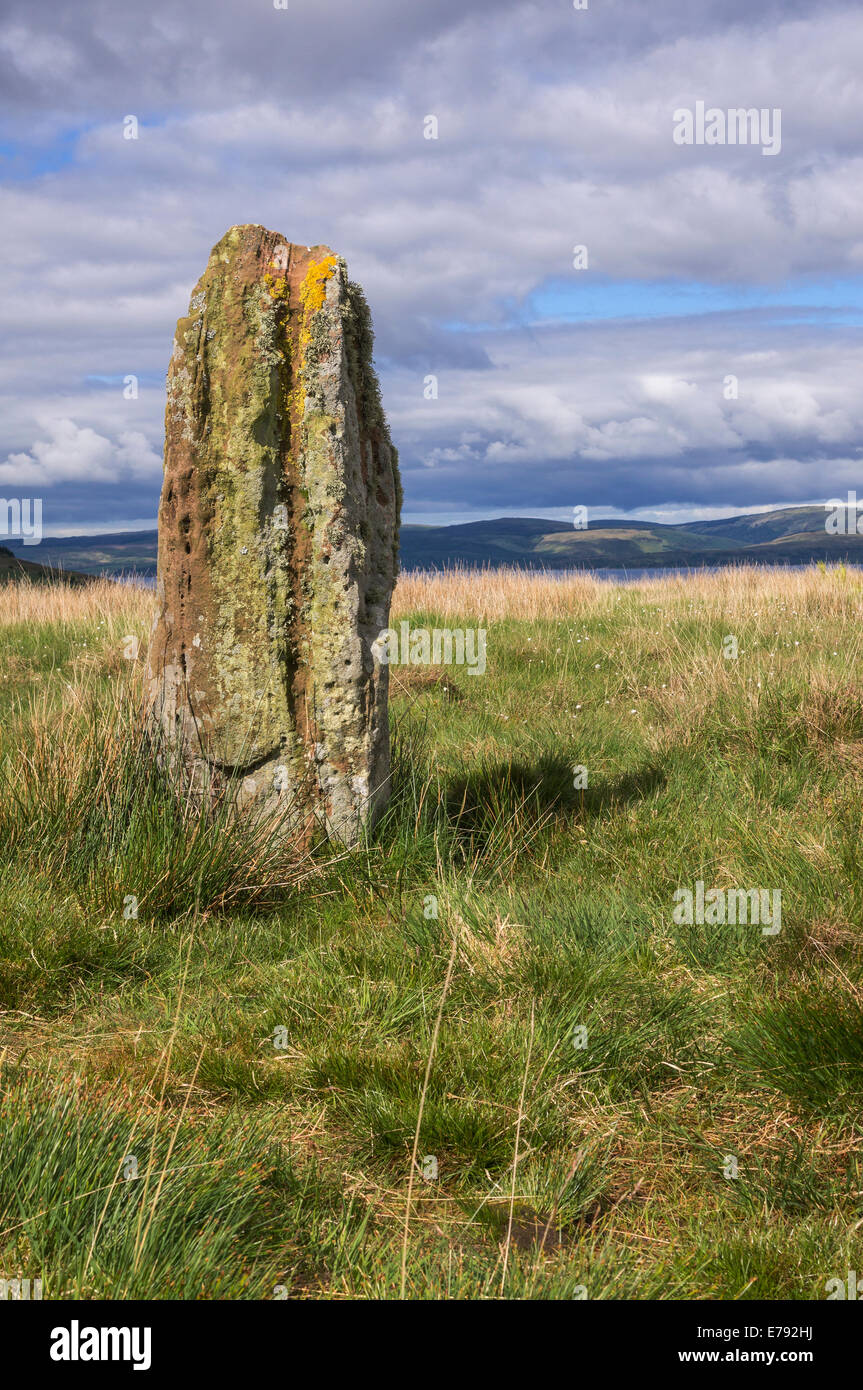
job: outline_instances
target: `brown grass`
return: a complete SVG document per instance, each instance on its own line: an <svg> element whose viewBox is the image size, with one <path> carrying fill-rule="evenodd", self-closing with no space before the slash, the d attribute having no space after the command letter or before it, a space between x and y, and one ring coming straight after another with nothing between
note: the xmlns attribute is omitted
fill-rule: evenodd
<svg viewBox="0 0 863 1390"><path fill-rule="evenodd" d="M514 567L483 569L455 566L438 572L412 571L399 576L392 607L393 619L420 611L476 621L503 619L551 619L613 611L622 587L581 572L528 571ZM712 571L683 571L673 576L633 580L625 586L651 605L673 604L680 610L687 602L698 603L726 616L752 616L756 605L774 605L803 617L828 619L848 614L850 604L863 617L863 577L841 568L823 572L814 567L800 570L738 566ZM0 587L0 625L23 623L103 622L141 632L149 627L155 604L154 591L104 579L79 588L58 584L16 583Z"/></svg>
<svg viewBox="0 0 863 1390"><path fill-rule="evenodd" d="M552 619L613 610L622 588L584 572L529 571L513 567L479 570L456 565L441 572L409 572L399 577L393 604L394 618L422 610L450 617L470 617L476 620L508 618ZM632 580L626 585L650 604L702 602L727 615L751 616L754 604L777 604L806 615L827 617L846 612L849 598L863 604L863 579L855 571L832 570L825 573L813 567L802 570L737 566L711 571L682 571L673 576Z"/></svg>
<svg viewBox="0 0 863 1390"><path fill-rule="evenodd" d="M61 583L10 583L0 586L0 626L21 624L34 625L65 623L110 623L113 628L124 626L131 632L149 624L154 607L155 597L153 591L103 578L90 584L74 587Z"/></svg>

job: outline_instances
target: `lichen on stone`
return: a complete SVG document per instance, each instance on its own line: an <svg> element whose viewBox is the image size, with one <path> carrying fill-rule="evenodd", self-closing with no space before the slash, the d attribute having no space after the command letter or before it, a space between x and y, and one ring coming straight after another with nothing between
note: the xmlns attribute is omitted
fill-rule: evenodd
<svg viewBox="0 0 863 1390"><path fill-rule="evenodd" d="M369 655L371 643L385 622L396 569L400 485L371 357L371 322L362 292L348 280L344 262L327 248L292 246L259 226L233 227L215 248L176 336L167 382L165 483L160 511L159 614L151 650L151 689L161 728L197 775L237 774L257 788L250 800L275 810L294 797L304 826L323 825L334 838L350 843L379 811L387 796L389 756L385 671ZM288 769L287 790L274 791L275 768Z"/></svg>

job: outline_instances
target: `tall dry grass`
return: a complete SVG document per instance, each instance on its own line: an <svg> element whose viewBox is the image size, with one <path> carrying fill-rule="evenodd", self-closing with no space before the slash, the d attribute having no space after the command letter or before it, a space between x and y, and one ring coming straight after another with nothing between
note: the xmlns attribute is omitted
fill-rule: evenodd
<svg viewBox="0 0 863 1390"><path fill-rule="evenodd" d="M0 585L0 626L75 623L109 624L113 627L127 625L136 629L149 623L154 605L154 593L150 590L108 579L96 579L93 583L74 587L61 582L37 583L25 581Z"/></svg>
<svg viewBox="0 0 863 1390"><path fill-rule="evenodd" d="M622 586L597 578L585 571L529 571L515 567L480 569L455 566L436 572L415 571L400 576L394 597L393 613L397 618L420 610L451 617L468 617L480 620L565 618L585 613L611 612L620 596ZM848 604L863 604L863 574L840 567L824 571L815 566L800 570L749 565L714 570L681 571L675 575L629 580L624 587L632 589L648 604L681 606L694 601L730 615L751 613L757 604L778 604L826 617L846 612Z"/></svg>
<svg viewBox="0 0 863 1390"><path fill-rule="evenodd" d="M399 576L391 610L396 619L420 611L481 621L511 618L528 620L566 618L587 612L612 612L623 590L620 585L596 578L585 571L530 571L514 567L478 569L457 565L441 571L411 571ZM682 571L672 576L631 580L625 586L649 604L681 607L694 602L731 616L754 613L759 605L777 604L811 617L847 615L850 606L863 611L863 573L840 566L829 570L737 566L711 571ZM154 610L154 591L103 579L82 587L24 582L0 587L0 624L103 623L139 631L148 627Z"/></svg>
<svg viewBox="0 0 863 1390"><path fill-rule="evenodd" d="M415 571L404 573L399 577L393 601L393 616L400 617L420 610L447 616L468 616L479 621L489 621L506 617L525 618L550 618L569 615L602 605L613 606L614 586L583 571L556 574L544 571L530 571L513 566L496 569L456 565L441 571Z"/></svg>

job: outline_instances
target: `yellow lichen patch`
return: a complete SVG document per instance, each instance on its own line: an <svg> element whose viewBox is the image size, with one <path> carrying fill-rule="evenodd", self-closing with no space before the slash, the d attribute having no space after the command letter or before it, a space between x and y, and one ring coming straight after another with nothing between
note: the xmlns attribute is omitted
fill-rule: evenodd
<svg viewBox="0 0 863 1390"><path fill-rule="evenodd" d="M286 300L289 298L289 287L286 275L277 277L267 273L264 277L264 282L269 291L271 298L275 299Z"/></svg>
<svg viewBox="0 0 863 1390"><path fill-rule="evenodd" d="M308 314L315 312L321 308L325 299L327 281L331 278L335 270L338 258L333 254L318 262L311 265L303 281L301 288L301 301L304 312Z"/></svg>

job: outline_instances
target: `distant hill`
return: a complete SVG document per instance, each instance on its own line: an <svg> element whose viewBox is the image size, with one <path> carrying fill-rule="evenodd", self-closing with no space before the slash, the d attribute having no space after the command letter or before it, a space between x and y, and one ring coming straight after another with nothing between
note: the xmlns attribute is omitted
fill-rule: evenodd
<svg viewBox="0 0 863 1390"><path fill-rule="evenodd" d="M863 536L829 536L825 530L826 512L824 506L780 509L766 513L672 525L640 521L605 519L591 521L587 529L577 530L568 524L528 518L509 518L444 527L403 526L401 552L403 569L433 568L455 563L498 565L508 563L530 567L603 569L610 568L696 567L738 563L805 563L819 560L863 562Z"/></svg>
<svg viewBox="0 0 863 1390"><path fill-rule="evenodd" d="M154 576L156 571L157 530L150 531L109 533L95 535L45 538L38 546L25 546L20 540L7 540L6 545L22 558L34 558L38 555L40 562L63 569L110 576L136 571L144 576Z"/></svg>
<svg viewBox="0 0 863 1390"><path fill-rule="evenodd" d="M401 538L401 560L403 569L436 568L456 563L487 565L515 564L535 568L573 568L640 567L658 565L696 565L728 548L726 541L680 535L676 528L641 522L595 521L585 530L576 530L570 525L534 519L510 518L443 527L403 526Z"/></svg>
<svg viewBox="0 0 863 1390"><path fill-rule="evenodd" d="M586 530L575 530L570 524L534 518L504 518L447 526L403 525L401 533L401 562L403 569L440 568L455 564L484 566L517 565L530 568L584 569L717 566L732 563L804 563L818 561L863 563L863 535L831 536L825 532L826 508L808 506L706 521L666 525L643 521L604 519L592 520ZM16 555L28 559L37 552L41 563L92 574L116 575L132 572L151 577L156 573L156 530L44 539L38 548L9 542Z"/></svg>
<svg viewBox="0 0 863 1390"><path fill-rule="evenodd" d="M796 534L823 533L827 512L824 505L778 509L768 512L716 519L709 521L686 523L686 529L701 535L729 540L737 544L760 544L789 537Z"/></svg>
<svg viewBox="0 0 863 1390"><path fill-rule="evenodd" d="M58 578L58 571L49 565L21 559L8 546L0 546L0 584L16 581L26 577L33 582L45 582ZM76 585L92 581L92 575L70 571L62 574L69 584Z"/></svg>

